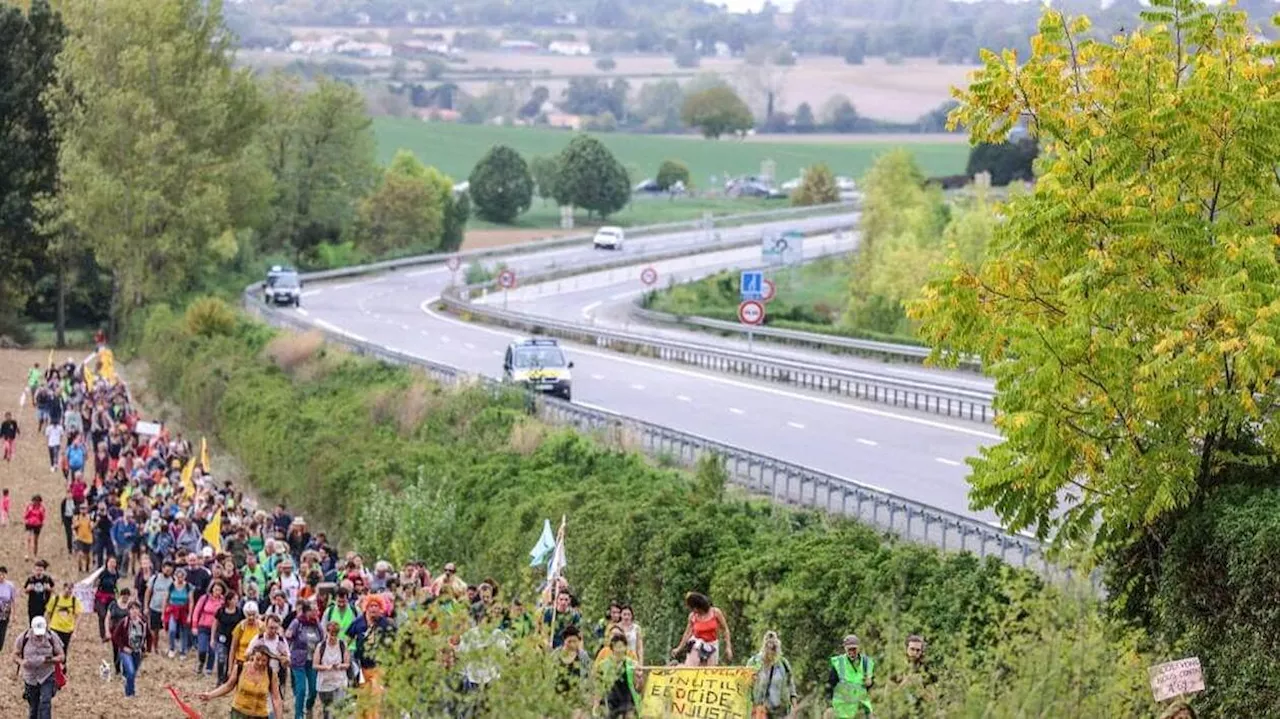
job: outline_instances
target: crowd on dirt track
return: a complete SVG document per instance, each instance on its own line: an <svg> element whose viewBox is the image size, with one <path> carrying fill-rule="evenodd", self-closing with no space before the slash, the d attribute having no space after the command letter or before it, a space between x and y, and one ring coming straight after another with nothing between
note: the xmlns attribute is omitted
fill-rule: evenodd
<svg viewBox="0 0 1280 719"><path fill-rule="evenodd" d="M193 697L173 692L175 710L194 716L201 700L230 695L230 717L328 717L347 712L360 694L376 699L384 690L379 653L394 643L398 626L430 608L464 616L468 628L456 635L438 661L457 672L453 687L459 697L482 695L495 674L482 663L464 661L469 650L536 635L559 662L557 690L590 696L582 715L637 716L644 679L645 633L630 605L614 601L599 620L585 620L577 597L563 575L551 575L530 609L517 598L505 599L496 581L466 582L450 562L433 575L424 561L396 566L336 548L327 535L281 505L263 509L230 482L215 477L205 445L141 417L125 382L102 362L106 339L98 336L99 350L84 360L32 365L18 418L6 411L0 424L4 461L10 461L19 442L41 442L63 492L15 498L0 493L0 523L10 523L11 501L18 501L27 541L24 565L32 568L19 587L0 566L0 647L8 640L32 719L51 717L54 696L67 680L65 658L84 640L110 643L113 660L101 668L102 678L122 684L124 697L135 697L138 672L151 662L183 662L208 681L208 690ZM827 717L871 716L876 663L850 634L830 661L823 700ZM733 637L724 614L704 594L687 594L687 629L670 655L672 664L710 667L733 661ZM754 717L785 717L797 710L797 681L777 633L767 632L745 665L755 669L751 695ZM936 678L926 662L924 638L912 635L905 644L908 670L888 681L925 703ZM83 577L51 577L44 556L61 551L73 555ZM460 701L440 708L442 715L476 714L483 703Z"/></svg>

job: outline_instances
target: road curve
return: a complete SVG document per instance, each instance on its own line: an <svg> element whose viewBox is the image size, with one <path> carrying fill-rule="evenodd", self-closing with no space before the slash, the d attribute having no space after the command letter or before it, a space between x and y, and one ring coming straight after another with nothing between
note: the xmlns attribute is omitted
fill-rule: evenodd
<svg viewBox="0 0 1280 719"><path fill-rule="evenodd" d="M968 510L965 460L981 445L1000 441L990 427L958 421L948 422L932 416L734 378L566 343L574 367L574 401L690 432L861 482L914 500L987 521L996 519L992 513ZM451 272L437 266L307 286L300 314L305 321L416 356L497 377L503 348L518 335L505 329L469 324L431 307L450 281ZM514 257L506 263L518 273L588 262L600 254L584 246ZM641 262L647 256L706 241L702 232L630 240L622 254ZM804 220L782 223L787 229L806 224Z"/></svg>

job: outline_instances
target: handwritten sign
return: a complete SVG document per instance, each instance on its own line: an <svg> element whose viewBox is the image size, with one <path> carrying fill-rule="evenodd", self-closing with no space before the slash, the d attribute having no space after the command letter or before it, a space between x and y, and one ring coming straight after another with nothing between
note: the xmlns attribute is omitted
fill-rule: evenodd
<svg viewBox="0 0 1280 719"><path fill-rule="evenodd" d="M135 426L136 433L142 436L154 436L160 434L163 428L161 424L152 422L142 421L138 421Z"/></svg>
<svg viewBox="0 0 1280 719"><path fill-rule="evenodd" d="M646 677L639 715L641 719L670 719L678 717L693 719L749 719L751 710L751 689L754 671L748 668L734 667L696 668L665 667L646 669Z"/></svg>
<svg viewBox="0 0 1280 719"><path fill-rule="evenodd" d="M1155 701L1160 702L1183 695L1205 691L1205 685L1201 665L1197 656L1156 665L1149 668L1150 682Z"/></svg>

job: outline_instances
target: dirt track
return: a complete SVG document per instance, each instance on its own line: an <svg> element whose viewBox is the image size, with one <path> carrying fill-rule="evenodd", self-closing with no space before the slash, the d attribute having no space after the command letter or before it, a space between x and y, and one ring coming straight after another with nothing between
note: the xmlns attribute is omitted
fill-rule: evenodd
<svg viewBox="0 0 1280 719"><path fill-rule="evenodd" d="M68 684L53 700L53 717L120 719L181 717L181 713L164 688L171 684L208 719L227 716L225 700L201 704L193 694L213 688L213 680L194 676L194 650L185 662L168 659L162 652L146 657L138 681L136 698L124 698L122 679L116 678L104 683L97 668L110 655L105 644L100 643L95 615L82 615L71 643ZM20 519L22 510L33 494L42 493L48 508L48 519L41 540L41 556L50 563L50 573L59 583L66 578L81 579L66 551L58 508L65 491L61 475L50 474L43 438L37 435L34 409L17 407L27 369L35 362L45 363L47 351L0 350L0 412L12 410L21 430L13 463L0 462L0 488L9 488L12 499L12 524L0 528L0 563L9 569L9 579L20 590L34 562L24 560L24 534ZM4 671L0 671L0 718L26 717L27 709L11 658L15 639L25 627L26 603L22 597L15 608L4 651ZM69 354L80 359L86 353L78 350ZM292 716L292 705L286 715Z"/></svg>

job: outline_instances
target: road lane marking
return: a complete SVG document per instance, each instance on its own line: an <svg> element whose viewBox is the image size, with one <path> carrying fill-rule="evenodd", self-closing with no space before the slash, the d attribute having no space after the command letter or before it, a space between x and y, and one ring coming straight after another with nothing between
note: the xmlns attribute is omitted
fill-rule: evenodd
<svg viewBox="0 0 1280 719"><path fill-rule="evenodd" d="M935 461L949 466L962 466L962 463L950 459L940 458L935 458Z"/></svg>
<svg viewBox="0 0 1280 719"><path fill-rule="evenodd" d="M632 383L631 388L637 390L641 390L641 391L645 389L645 386L642 384L633 384Z"/></svg>
<svg viewBox="0 0 1280 719"><path fill-rule="evenodd" d="M492 350L491 353L495 356L502 356L504 352L497 350Z"/></svg>
<svg viewBox="0 0 1280 719"><path fill-rule="evenodd" d="M348 331L322 319L315 319L315 323L338 334L363 342L368 342L367 339L359 335Z"/></svg>
<svg viewBox="0 0 1280 719"><path fill-rule="evenodd" d="M296 309L298 313L304 316L309 316L309 315L308 311L300 307Z"/></svg>
<svg viewBox="0 0 1280 719"><path fill-rule="evenodd" d="M472 350L476 349L476 346L472 343L468 342L464 342L464 347L467 349Z"/></svg>
<svg viewBox="0 0 1280 719"><path fill-rule="evenodd" d="M306 290L301 293L301 297L311 297L320 294L325 290L322 288L320 289L310 290Z"/></svg>
<svg viewBox="0 0 1280 719"><path fill-rule="evenodd" d="M739 415L744 415L745 413L744 411L738 408L730 407L728 412Z"/></svg>
<svg viewBox="0 0 1280 719"><path fill-rule="evenodd" d="M805 429L805 425L803 424L792 421L788 421L787 424L791 427L798 429Z"/></svg>
<svg viewBox="0 0 1280 719"><path fill-rule="evenodd" d="M692 398L689 397L684 395L677 395L676 399L680 401L687 402L691 402Z"/></svg>
<svg viewBox="0 0 1280 719"><path fill-rule="evenodd" d="M857 438L856 441L861 444L869 446L878 446L878 442L872 440L861 438Z"/></svg>
<svg viewBox="0 0 1280 719"><path fill-rule="evenodd" d="M448 271L446 266L445 268L433 268L425 270L421 270L405 274L406 277L419 277Z"/></svg>
<svg viewBox="0 0 1280 719"><path fill-rule="evenodd" d="M582 318L591 319L594 311L597 308L604 302L602 301L595 301L583 307L581 311Z"/></svg>
<svg viewBox="0 0 1280 719"><path fill-rule="evenodd" d="M765 385L757 385L721 376L692 371L676 366L643 362L618 353L590 350L575 345L574 353L640 367L650 370L668 372L701 381L709 381L724 385L796 400L809 402L848 411L996 441L1003 441L1003 437L997 434L920 417L904 415L884 410L845 403L821 397L802 394L779 388ZM503 331L441 315L429 307L439 301L440 297L433 297L420 304L420 309L433 319L459 327L482 332L509 339L521 339L521 335Z"/></svg>
<svg viewBox="0 0 1280 719"><path fill-rule="evenodd" d="M592 374L591 377L594 380L602 380L606 377L602 374Z"/></svg>
<svg viewBox="0 0 1280 719"><path fill-rule="evenodd" d="M631 297L640 294L650 291L647 289L643 290L631 290L615 294L609 297L609 301L617 301Z"/></svg>

